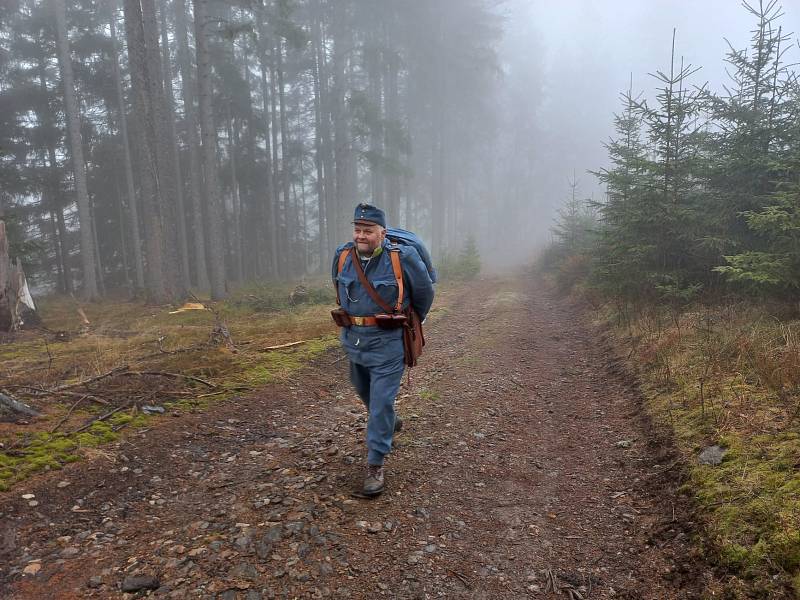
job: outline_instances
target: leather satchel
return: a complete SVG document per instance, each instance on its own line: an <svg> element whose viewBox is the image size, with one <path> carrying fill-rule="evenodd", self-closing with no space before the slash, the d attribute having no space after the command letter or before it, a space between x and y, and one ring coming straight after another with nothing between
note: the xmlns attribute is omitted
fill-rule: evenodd
<svg viewBox="0 0 800 600"><path fill-rule="evenodd" d="M406 311L407 321L403 331L404 352L405 364L410 367L416 366L418 358L422 353L425 342L422 323L417 314L410 306Z"/></svg>

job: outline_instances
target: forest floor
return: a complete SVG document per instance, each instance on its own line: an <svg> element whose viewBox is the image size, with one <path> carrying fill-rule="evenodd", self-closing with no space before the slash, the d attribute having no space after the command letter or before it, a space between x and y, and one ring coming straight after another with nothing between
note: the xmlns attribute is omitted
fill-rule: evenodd
<svg viewBox="0 0 800 600"><path fill-rule="evenodd" d="M372 501L352 496L364 476L364 410L347 381L347 362L336 347L320 352L292 375L199 409L186 405L127 432L120 440L83 452L83 460L23 480L0 497L0 597L18 599L135 597L152 588L155 597L249 598L610 598L649 599L698 598L714 587L710 572L694 551L691 504L677 492L681 468L676 458L643 416L639 396L600 335L584 324L577 309L561 301L535 277L480 279L443 300L427 329L427 351L402 388L397 405L406 423L387 462L387 492Z"/></svg>

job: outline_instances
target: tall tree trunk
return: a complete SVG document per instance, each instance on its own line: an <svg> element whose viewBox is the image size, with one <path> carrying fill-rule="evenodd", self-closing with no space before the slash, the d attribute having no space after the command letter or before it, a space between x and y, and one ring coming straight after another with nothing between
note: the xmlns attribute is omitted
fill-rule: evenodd
<svg viewBox="0 0 800 600"><path fill-rule="evenodd" d="M120 247L125 284L127 289L131 290L133 286L130 277L130 272L129 259L125 232L124 228L125 224L124 206L123 199L123 194L120 188L118 179L115 183L117 202L117 207L118 221L120 225Z"/></svg>
<svg viewBox="0 0 800 600"><path fill-rule="evenodd" d="M315 125L314 142L315 152L316 186L318 210L318 228L319 232L318 247L319 256L324 257L328 254L327 250L329 245L327 237L326 222L328 215L328 204L327 183L324 170L322 123L323 115L321 84L321 30L318 0L314 4L314 13L312 17L312 39L314 55L312 65ZM320 271L323 272L326 260L320 259Z"/></svg>
<svg viewBox="0 0 800 600"><path fill-rule="evenodd" d="M317 135L322 167L325 220L325 233L326 251L322 251L322 257L331 254L340 241L337 237L336 220L337 210L336 181L331 128L331 105L329 89L328 72L325 44L325 32L323 28L324 20L320 0L314 0L314 13L313 20L314 30L313 37L315 48L315 65L317 100L319 107L319 130ZM320 268L323 272L327 267L326 261L322 260Z"/></svg>
<svg viewBox="0 0 800 600"><path fill-rule="evenodd" d="M224 242L222 223L223 214L220 199L216 160L216 130L213 119L212 100L211 64L208 43L209 16L208 7L209 0L193 0L194 9L198 80L198 88L203 164L208 203L208 221L211 287L211 296L214 301L224 298L226 294Z"/></svg>
<svg viewBox="0 0 800 600"><path fill-rule="evenodd" d="M144 268L139 227L139 217L138 202L135 190L126 112L118 56L116 29L116 9L111 11L109 22L111 37L111 63L116 92L119 114L119 127L122 139L126 192L128 202L129 218L135 270L136 284L137 288L143 289L145 284L144 279ZM124 232L120 233L124 240Z"/></svg>
<svg viewBox="0 0 800 600"><path fill-rule="evenodd" d="M228 148L231 172L231 192L233 225L231 249L233 256L235 268L235 278L240 284L243 280L243 257L241 211L241 196L238 175L236 151L238 144L238 137L231 113L230 100L226 104Z"/></svg>
<svg viewBox="0 0 800 600"><path fill-rule="evenodd" d="M276 41L276 67L280 113L281 159L281 178L284 202L284 224L282 240L285 248L289 249L291 260L282 262L289 269L282 274L287 276L294 271L292 263L296 259L297 249L295 245L296 237L288 232L297 232L298 228L296 211L290 210L289 162L287 156L287 151L289 143L288 118L286 106L284 82L282 40L279 36Z"/></svg>
<svg viewBox="0 0 800 600"><path fill-rule="evenodd" d="M400 219L400 173L398 169L399 165L399 141L396 137L401 127L399 112L398 82L399 58L396 52L388 50L386 59L385 94L386 118L388 126L385 133L384 142L388 159L391 167L385 175L386 205L388 222L393 225L399 225Z"/></svg>
<svg viewBox="0 0 800 600"><path fill-rule="evenodd" d="M53 116L49 110L38 110L38 117L47 133L47 160L46 195L54 230L55 251L60 280L59 285L60 291L66 294L73 294L72 278L65 246L66 234L66 226L63 211L63 206L59 201L59 182L57 174L57 163L55 143ZM39 78L40 88L44 97L48 97L48 86L47 88L45 58L43 54L39 59Z"/></svg>
<svg viewBox="0 0 800 600"><path fill-rule="evenodd" d="M96 275L99 293L103 296L105 295L105 290L104 271L101 258L99 241L97 231L98 233L98 229L95 202L90 198L90 211L92 222L93 245L95 250L95 257Z"/></svg>
<svg viewBox="0 0 800 600"><path fill-rule="evenodd" d="M80 128L79 109L75 90L66 24L66 12L64 0L51 0L55 18L59 62L61 71L71 156L73 167L80 228L80 240L83 277L83 292L87 299L96 299L99 295L96 276L95 249L93 238L91 212L86 181L86 173Z"/></svg>
<svg viewBox="0 0 800 600"><path fill-rule="evenodd" d="M64 287L63 291L68 294L73 294L74 290L74 286L72 276L72 268L69 259L68 250L66 249L67 231L65 219L63 210L63 206L59 205L54 198L54 208L58 234L58 252L64 274ZM51 165L55 164L52 158Z"/></svg>
<svg viewBox="0 0 800 600"><path fill-rule="evenodd" d="M381 91L381 51L375 37L371 35L368 42L364 49L366 67L368 79L368 97L375 115L374 122L370 123L370 137L369 148L373 158L370 165L371 179L371 202L380 207L385 209L384 188L384 175L383 158L384 154L382 128L383 118L383 107Z"/></svg>
<svg viewBox="0 0 800 600"><path fill-rule="evenodd" d="M302 156L299 161L300 189L300 201L301 219L303 236L302 240L303 244L303 273L309 273L309 268L310 254L308 244L309 236L306 200L305 179L305 172L303 164Z"/></svg>
<svg viewBox="0 0 800 600"><path fill-rule="evenodd" d="M262 55L260 59L261 81L263 105L263 114L265 133L265 156L267 165L265 169L266 187L266 194L265 201L267 209L266 213L269 239L268 244L268 250L269 272L272 277L277 277L279 272L278 259L278 233L275 186L274 181L272 132L274 131L271 124L271 96L267 79L267 67L265 63L266 58Z"/></svg>
<svg viewBox="0 0 800 600"><path fill-rule="evenodd" d="M177 210L176 204L177 192L177 183L175 179L175 166L174 143L169 137L170 126L168 122L166 102L163 84L164 80L158 28L155 4L155 0L140 0L143 19L147 80L149 91L154 129L151 133L155 142L154 146L156 158L155 168L158 199L162 223L165 281L169 297L185 296L186 289L180 276L180 259L178 247Z"/></svg>
<svg viewBox="0 0 800 600"><path fill-rule="evenodd" d="M155 129L149 92L144 30L140 0L124 0L125 25L134 109L133 113L135 124L133 129L135 134L134 144L138 157L140 189L144 224L146 265L145 278L150 301L157 303L167 302L168 297L163 268L163 233L159 210L159 200L157 194L157 181L155 141L152 134Z"/></svg>
<svg viewBox="0 0 800 600"><path fill-rule="evenodd" d="M185 208L184 203L182 171L179 158L178 141L175 126L176 119L172 69L168 42L166 8L166 1L162 0L159 10L160 16L160 23L165 110L167 131L165 132L174 168L173 173L175 194L174 215L178 234L177 249L180 261L180 267L179 271L181 292L187 292L191 284Z"/></svg>
<svg viewBox="0 0 800 600"><path fill-rule="evenodd" d="M245 259L244 269L245 279L254 279L261 271L260 263L262 239L258 226L263 221L261 204L258 200L256 191L262 184L262 179L256 167L256 120L253 108L252 89L249 48L245 47L243 54L244 78L247 91L245 101L246 139L245 146L247 151L244 162L246 171L248 175L245 187L245 199L242 213L243 227L242 253Z"/></svg>
<svg viewBox="0 0 800 600"><path fill-rule="evenodd" d="M201 290L206 290L210 287L206 255L206 241L203 212L203 196L201 180L197 115L195 109L195 79L192 72L192 63L188 42L187 19L187 8L184 0L174 0L176 39L178 47L178 59L182 84L182 97L183 101L187 143L189 155L189 192L192 215L195 279L195 283Z"/></svg>
<svg viewBox="0 0 800 600"><path fill-rule="evenodd" d="M333 81L331 109L334 125L334 154L336 187L336 215L335 222L336 240L340 242L350 238L347 225L349 221L349 213L356 199L356 190L354 185L354 160L347 108L345 102L347 83L346 63L348 54L352 51L352 41L339 11L335 11L333 17L333 37L334 41L333 60Z"/></svg>
<svg viewBox="0 0 800 600"><path fill-rule="evenodd" d="M279 133L279 119L276 82L277 76L273 59L269 64L270 106L270 120L271 124L273 177L275 196L275 208L278 260L278 270L275 275L279 277L286 272L286 266L283 258L288 250L285 237L285 225L286 221L285 208L287 201L283 191L280 166L278 137ZM274 56L274 45L271 52Z"/></svg>
<svg viewBox="0 0 800 600"><path fill-rule="evenodd" d="M51 207L49 211L50 219L53 232L53 240L55 252L55 257L58 276L58 290L65 294L72 294L71 281L64 258L63 245L56 212L58 210L55 205L55 199L51 197L48 201Z"/></svg>
<svg viewBox="0 0 800 600"><path fill-rule="evenodd" d="M432 243L437 259L441 259L446 251L446 242L445 238L446 228L446 197L448 193L446 176L447 158L447 118L446 99L447 89L445 59L441 51L437 57L437 65L439 92L436 96L436 102L433 128L431 217ZM440 47L445 48L441 21L444 17L439 14L438 35L440 39Z"/></svg>

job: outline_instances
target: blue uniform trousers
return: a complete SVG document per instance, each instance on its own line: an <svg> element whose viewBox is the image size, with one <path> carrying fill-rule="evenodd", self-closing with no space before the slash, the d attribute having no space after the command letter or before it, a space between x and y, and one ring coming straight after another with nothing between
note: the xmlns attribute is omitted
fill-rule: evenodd
<svg viewBox="0 0 800 600"><path fill-rule="evenodd" d="M401 331L381 331L374 328L351 327L342 329L341 339L350 359L350 374L352 383L369 412L366 437L368 452L368 463L374 465L383 465L385 456L391 451L395 422L395 410L394 405L405 367Z"/></svg>

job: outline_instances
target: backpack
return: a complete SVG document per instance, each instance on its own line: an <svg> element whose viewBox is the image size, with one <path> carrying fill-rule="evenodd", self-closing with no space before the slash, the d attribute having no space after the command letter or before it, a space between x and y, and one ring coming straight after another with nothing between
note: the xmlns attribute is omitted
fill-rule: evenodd
<svg viewBox="0 0 800 600"><path fill-rule="evenodd" d="M415 233L403 229L392 227L388 227L386 236L389 241L396 244L406 245L414 247L417 251L428 271L429 276L433 284L437 282L438 276L430 254L424 243Z"/></svg>

